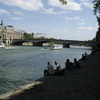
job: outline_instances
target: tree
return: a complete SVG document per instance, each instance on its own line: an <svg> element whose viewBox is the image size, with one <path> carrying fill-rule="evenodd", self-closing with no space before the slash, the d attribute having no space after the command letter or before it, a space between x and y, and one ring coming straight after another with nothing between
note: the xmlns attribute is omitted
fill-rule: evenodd
<svg viewBox="0 0 100 100"><path fill-rule="evenodd" d="M33 39L34 37L30 34L24 33L24 39Z"/></svg>
<svg viewBox="0 0 100 100"><path fill-rule="evenodd" d="M68 4L67 3L67 1L65 0L58 0L64 5Z"/></svg>
<svg viewBox="0 0 100 100"><path fill-rule="evenodd" d="M98 27L99 25L98 31L96 33L96 41L100 41L100 0L93 0L94 8L94 10L93 11L96 16L98 23Z"/></svg>
<svg viewBox="0 0 100 100"><path fill-rule="evenodd" d="M93 9L95 15L97 15L99 13L100 15L100 0L93 0L94 7L94 11Z"/></svg>

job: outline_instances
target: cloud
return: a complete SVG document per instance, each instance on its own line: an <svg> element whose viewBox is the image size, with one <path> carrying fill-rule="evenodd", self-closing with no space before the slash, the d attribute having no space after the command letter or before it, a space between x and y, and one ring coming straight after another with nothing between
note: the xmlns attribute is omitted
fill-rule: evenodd
<svg viewBox="0 0 100 100"><path fill-rule="evenodd" d="M22 15L24 15L22 12L15 10L14 9L14 13L20 15L24 16Z"/></svg>
<svg viewBox="0 0 100 100"><path fill-rule="evenodd" d="M79 23L77 24L79 25L85 25L85 23L83 22Z"/></svg>
<svg viewBox="0 0 100 100"><path fill-rule="evenodd" d="M21 18L19 17L14 17L11 19L16 20L21 20Z"/></svg>
<svg viewBox="0 0 100 100"><path fill-rule="evenodd" d="M56 14L58 13L54 12L53 8L48 8L50 9L44 9L44 13L49 14Z"/></svg>
<svg viewBox="0 0 100 100"><path fill-rule="evenodd" d="M58 12L61 14L68 13L67 11L60 11L62 12Z"/></svg>
<svg viewBox="0 0 100 100"><path fill-rule="evenodd" d="M59 32L61 30L58 29L54 29L56 30L52 30L52 32Z"/></svg>
<svg viewBox="0 0 100 100"><path fill-rule="evenodd" d="M93 9L93 4L92 4L88 2L84 2L83 5L89 8Z"/></svg>
<svg viewBox="0 0 100 100"><path fill-rule="evenodd" d="M81 19L81 21L84 21L84 19Z"/></svg>
<svg viewBox="0 0 100 100"><path fill-rule="evenodd" d="M6 5L12 6L16 6L26 10L33 11L38 10L42 8L43 8L43 3L41 1L43 0L0 0L0 2L1 2Z"/></svg>
<svg viewBox="0 0 100 100"><path fill-rule="evenodd" d="M65 19L70 20L77 20L81 18L79 17L72 17L74 18L70 17L65 17Z"/></svg>
<svg viewBox="0 0 100 100"><path fill-rule="evenodd" d="M48 8L50 9L44 9L44 13L47 14L55 14L55 15L69 13L66 11L62 11L58 12L53 10L55 9L51 8Z"/></svg>
<svg viewBox="0 0 100 100"><path fill-rule="evenodd" d="M77 3L72 0L67 0L67 5L63 5L58 1L60 0L49 0L48 3L50 6L58 7L62 9L74 10L78 11L76 10L82 10L81 5Z"/></svg>
<svg viewBox="0 0 100 100"><path fill-rule="evenodd" d="M96 28L88 27L78 27L78 29L83 30L90 30L88 31L96 30Z"/></svg>
<svg viewBox="0 0 100 100"><path fill-rule="evenodd" d="M83 1L90 1L88 0L80 0Z"/></svg>
<svg viewBox="0 0 100 100"><path fill-rule="evenodd" d="M1 9L0 10L0 15L6 14L9 15L9 12L7 10Z"/></svg>
<svg viewBox="0 0 100 100"><path fill-rule="evenodd" d="M67 29L63 29L62 32L69 32L69 30Z"/></svg>
<svg viewBox="0 0 100 100"><path fill-rule="evenodd" d="M27 22L30 23L32 22Z"/></svg>

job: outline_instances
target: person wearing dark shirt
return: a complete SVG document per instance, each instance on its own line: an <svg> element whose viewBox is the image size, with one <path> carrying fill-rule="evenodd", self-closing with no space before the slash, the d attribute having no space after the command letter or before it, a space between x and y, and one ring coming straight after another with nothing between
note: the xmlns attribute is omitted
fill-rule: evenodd
<svg viewBox="0 0 100 100"><path fill-rule="evenodd" d="M72 68L72 64L69 60L68 58L65 63L65 69L67 70L71 70Z"/></svg>
<svg viewBox="0 0 100 100"><path fill-rule="evenodd" d="M73 68L81 68L79 64L79 63L75 57L74 59Z"/></svg>

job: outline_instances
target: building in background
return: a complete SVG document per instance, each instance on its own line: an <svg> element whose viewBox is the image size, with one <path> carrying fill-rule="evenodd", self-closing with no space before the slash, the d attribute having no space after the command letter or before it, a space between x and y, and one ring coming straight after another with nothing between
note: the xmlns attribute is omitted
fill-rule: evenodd
<svg viewBox="0 0 100 100"><path fill-rule="evenodd" d="M23 39L23 35L25 31L19 30L15 30L13 26L11 25L4 26L3 21L4 20L1 20L0 29L0 37L6 45L10 45L11 44L13 39Z"/></svg>
<svg viewBox="0 0 100 100"><path fill-rule="evenodd" d="M3 32L5 28L5 26L3 24L3 20L1 20L0 29L0 38L1 40L3 36Z"/></svg>
<svg viewBox="0 0 100 100"><path fill-rule="evenodd" d="M32 35L35 39L36 38L44 37L43 33L32 33Z"/></svg>
<svg viewBox="0 0 100 100"><path fill-rule="evenodd" d="M0 40L1 38L6 45L10 45L11 44L13 39L24 39L24 33L27 33L23 30L15 30L13 26L11 25L4 26L3 21L4 20L1 20L0 29ZM31 34L33 37L38 38L44 37L44 34L40 33L28 33L26 34Z"/></svg>

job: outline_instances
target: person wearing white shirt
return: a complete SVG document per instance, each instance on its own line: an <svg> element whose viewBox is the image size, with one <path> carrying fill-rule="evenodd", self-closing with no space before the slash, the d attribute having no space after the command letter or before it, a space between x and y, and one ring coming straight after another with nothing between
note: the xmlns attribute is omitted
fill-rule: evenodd
<svg viewBox="0 0 100 100"><path fill-rule="evenodd" d="M55 74L59 74L58 73L61 69L61 65L57 62L59 61L56 61L54 62L56 66L55 73Z"/></svg>
<svg viewBox="0 0 100 100"><path fill-rule="evenodd" d="M45 68L44 72L44 76L49 75L53 75L54 73L54 69L53 64L52 66L50 62L47 63L48 67L47 65L47 71Z"/></svg>

